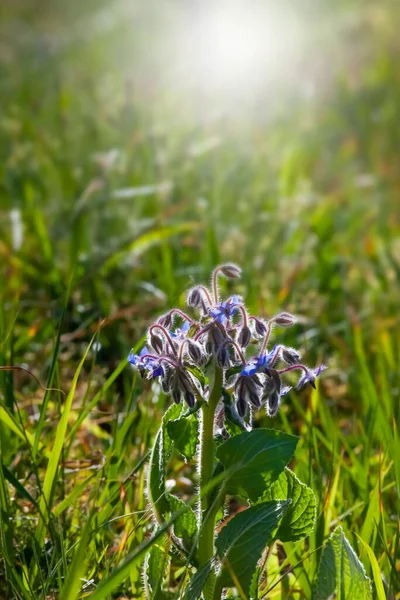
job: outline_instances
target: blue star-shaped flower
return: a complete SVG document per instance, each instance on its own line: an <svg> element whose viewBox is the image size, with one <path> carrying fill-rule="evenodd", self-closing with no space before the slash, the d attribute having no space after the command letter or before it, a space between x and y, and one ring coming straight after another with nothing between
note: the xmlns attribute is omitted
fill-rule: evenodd
<svg viewBox="0 0 400 600"><path fill-rule="evenodd" d="M234 295L227 300L217 305L209 311L210 315L220 323L223 324L237 312L238 308L242 303L239 296Z"/></svg>
<svg viewBox="0 0 400 600"><path fill-rule="evenodd" d="M145 355L149 355L149 351L147 347L143 347L138 356L132 352L128 355L128 362L138 368L140 372L147 371L147 378L152 379L159 376L164 376L165 372L164 369L159 360Z"/></svg>
<svg viewBox="0 0 400 600"><path fill-rule="evenodd" d="M240 375L249 376L253 375L258 372L262 372L269 368L271 360L275 354L276 344L273 349L267 354L262 354L257 357L253 357L243 369Z"/></svg>

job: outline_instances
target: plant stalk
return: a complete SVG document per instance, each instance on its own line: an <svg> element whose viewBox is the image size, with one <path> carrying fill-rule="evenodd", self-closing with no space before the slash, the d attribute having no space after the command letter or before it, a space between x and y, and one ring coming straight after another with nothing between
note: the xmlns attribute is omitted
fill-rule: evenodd
<svg viewBox="0 0 400 600"><path fill-rule="evenodd" d="M215 515L213 519L206 513L209 508L209 500L210 492L207 487L212 477L214 469L215 446L214 441L214 418L217 405L221 397L222 377L222 369L216 366L215 373L214 384L208 402L203 404L202 409L202 419L200 461L200 511L199 526L200 530L198 544L198 557L200 566L207 562L214 555L214 535Z"/></svg>

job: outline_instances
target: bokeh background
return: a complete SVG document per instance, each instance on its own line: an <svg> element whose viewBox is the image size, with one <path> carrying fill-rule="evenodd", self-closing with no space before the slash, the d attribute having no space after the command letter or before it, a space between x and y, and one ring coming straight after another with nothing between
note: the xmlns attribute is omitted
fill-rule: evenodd
<svg viewBox="0 0 400 600"><path fill-rule="evenodd" d="M283 342L301 347L311 365L323 360L330 366L316 392L291 393L272 425L301 435L301 443L293 469L314 489L318 500L318 523L308 548L316 549L339 521L371 574L371 566L356 533L374 550L389 599L399 591L398 487L400 483L399 403L400 207L400 38L398 31L400 4L395 0L307 0L206 2L175 0L118 1L2 0L0 8L0 364L18 364L67 392L91 336L104 321L77 385L53 506L65 500L45 541L64 555L78 539L87 507L98 507L98 533L88 547L86 576L89 592L147 533L151 523L149 516L110 521L119 515L146 508L142 462L167 401L154 386L138 381L125 364L131 346L139 347L151 319L174 305L184 307L184 290L195 282L207 282L214 265L231 260L243 266L243 279L231 289L244 295L251 313L267 316L284 309L301 316L297 326L283 335ZM43 547L31 547L41 485L63 401L62 395L43 391L27 373L1 371L1 456L10 495L16 568L44 569L41 583L32 575L34 598L51 597L66 563L42 563ZM318 550L275 589L286 599L300 586L308 598L318 556ZM192 472L176 457L170 477L184 491ZM130 597L142 597L139 569L120 591ZM3 561L0 571L5 596L16 593ZM27 439L13 431L7 418L38 441L34 454ZM301 561L303 550L294 548L295 558ZM257 422L271 424L261 412ZM31 498L17 489L13 476ZM68 496L79 485L79 496Z"/></svg>

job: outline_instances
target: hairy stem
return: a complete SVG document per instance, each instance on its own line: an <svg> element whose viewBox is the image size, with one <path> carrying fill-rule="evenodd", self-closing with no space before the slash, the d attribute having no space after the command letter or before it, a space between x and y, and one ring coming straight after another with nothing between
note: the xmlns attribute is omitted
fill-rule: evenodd
<svg viewBox="0 0 400 600"><path fill-rule="evenodd" d="M214 534L215 516L212 518L206 513L209 508L209 500L210 492L207 487L211 480L214 469L214 456L215 452L214 443L214 420L216 407L221 397L222 377L222 369L217 367L215 373L214 384L208 402L203 404L202 411L201 445L200 456L200 530L198 544L198 557L200 566L208 561L214 555Z"/></svg>

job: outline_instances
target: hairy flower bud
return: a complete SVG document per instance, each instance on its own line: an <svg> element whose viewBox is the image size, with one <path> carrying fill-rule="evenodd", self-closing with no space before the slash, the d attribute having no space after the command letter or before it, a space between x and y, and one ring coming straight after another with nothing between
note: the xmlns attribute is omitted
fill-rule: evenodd
<svg viewBox="0 0 400 600"><path fill-rule="evenodd" d="M277 414L280 404L280 396L278 392L274 391L269 398L266 404L266 407L268 416L273 417Z"/></svg>
<svg viewBox="0 0 400 600"><path fill-rule="evenodd" d="M171 327L173 320L172 313L169 312L165 314L160 316L157 321L158 324L168 329Z"/></svg>
<svg viewBox="0 0 400 600"><path fill-rule="evenodd" d="M188 352L190 357L193 361L194 362L200 364L203 362L204 355L201 347L200 344L192 340L188 340L187 345L188 343Z"/></svg>
<svg viewBox="0 0 400 600"><path fill-rule="evenodd" d="M287 364L292 365L296 364L300 361L301 357L301 356L299 352L293 348L288 348L286 347L282 349L282 353L281 354L282 358Z"/></svg>
<svg viewBox="0 0 400 600"><path fill-rule="evenodd" d="M216 357L216 361L218 366L222 368L226 368L230 366L229 352L226 346L222 346L218 351Z"/></svg>
<svg viewBox="0 0 400 600"><path fill-rule="evenodd" d="M185 400L189 408L194 408L193 407L195 403L195 397L193 393L189 391L188 390L185 394Z"/></svg>
<svg viewBox="0 0 400 600"><path fill-rule="evenodd" d="M251 340L251 332L248 326L244 326L241 330L238 337L238 344L243 348L248 346Z"/></svg>
<svg viewBox="0 0 400 600"><path fill-rule="evenodd" d="M163 342L160 336L153 334L151 334L150 339L150 343L151 345L158 354L161 354L163 351Z"/></svg>
<svg viewBox="0 0 400 600"><path fill-rule="evenodd" d="M244 418L247 414L248 405L244 397L242 396L240 396L237 401L237 411L240 417Z"/></svg>
<svg viewBox="0 0 400 600"><path fill-rule="evenodd" d="M264 384L263 388L263 392L262 399L264 402L268 401L271 396L276 390L276 385L274 379L271 377L267 377Z"/></svg>
<svg viewBox="0 0 400 600"><path fill-rule="evenodd" d="M174 391L173 389L172 395L173 399L176 404L179 404L181 400L181 394L180 390L175 389Z"/></svg>
<svg viewBox="0 0 400 600"><path fill-rule="evenodd" d="M241 274L241 270L237 265L229 263L230 264L225 264L220 266L219 269L224 276L228 278L239 278Z"/></svg>
<svg viewBox="0 0 400 600"><path fill-rule="evenodd" d="M266 335L268 330L266 325L261 319L255 318L254 320L256 333L260 336L263 337Z"/></svg>
<svg viewBox="0 0 400 600"><path fill-rule="evenodd" d="M273 321L278 325L284 327L288 327L292 326L295 322L295 317L291 314L287 312L282 312L273 318Z"/></svg>
<svg viewBox="0 0 400 600"><path fill-rule="evenodd" d="M199 288L195 287L190 289L187 295L186 302L187 300L187 305L196 308L201 307L202 303L202 294Z"/></svg>

